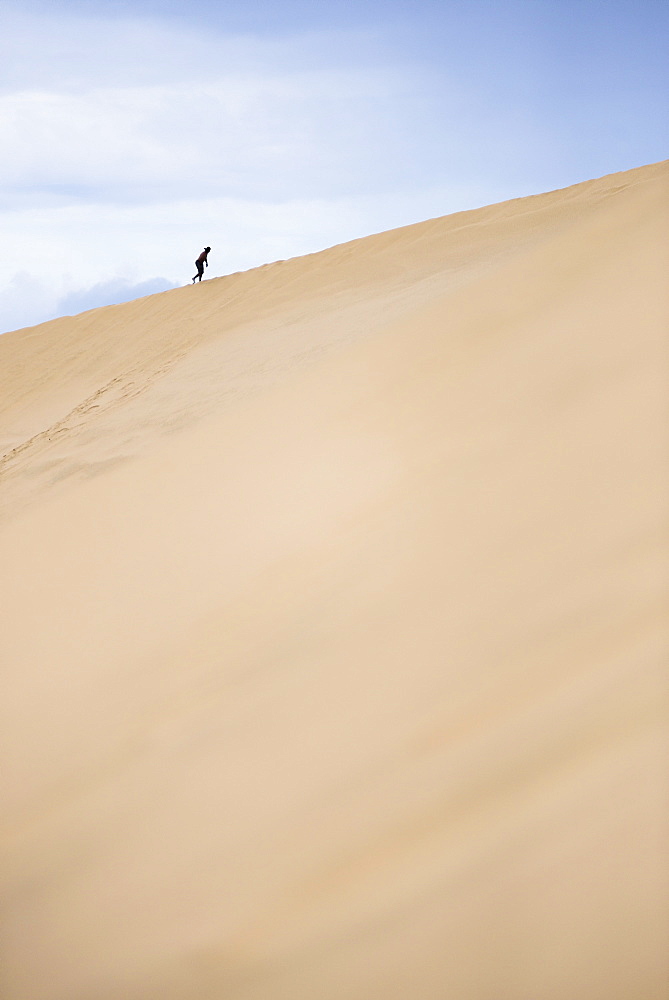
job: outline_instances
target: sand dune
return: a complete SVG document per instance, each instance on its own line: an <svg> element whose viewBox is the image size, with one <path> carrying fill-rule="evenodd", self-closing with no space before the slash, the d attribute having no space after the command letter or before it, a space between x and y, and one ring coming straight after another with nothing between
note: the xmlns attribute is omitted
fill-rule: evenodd
<svg viewBox="0 0 669 1000"><path fill-rule="evenodd" d="M667 386L669 168L660 163L559 191L459 214L0 337L0 519L2 707L2 996L8 1000L474 1000L664 1000L669 993L667 514L669 497Z"/></svg>

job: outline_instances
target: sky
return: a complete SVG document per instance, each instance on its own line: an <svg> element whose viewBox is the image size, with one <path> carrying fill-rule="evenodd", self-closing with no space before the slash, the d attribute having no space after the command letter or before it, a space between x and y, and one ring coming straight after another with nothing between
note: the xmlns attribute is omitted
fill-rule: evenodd
<svg viewBox="0 0 669 1000"><path fill-rule="evenodd" d="M669 136L669 4L664 0L243 0L19 0L0 0L0 332L189 283L201 248L211 246L207 278L231 273L423 220L549 190L665 159Z"/></svg>

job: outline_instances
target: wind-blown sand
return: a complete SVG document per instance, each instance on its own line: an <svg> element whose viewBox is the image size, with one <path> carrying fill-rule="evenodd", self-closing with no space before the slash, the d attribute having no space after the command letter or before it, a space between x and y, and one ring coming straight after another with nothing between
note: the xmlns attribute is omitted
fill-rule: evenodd
<svg viewBox="0 0 669 1000"><path fill-rule="evenodd" d="M329 250L0 336L0 515L3 807L1 884L3 1000L664 1000L669 987L667 514L669 510L668 336L669 168L660 163L559 191L434 220Z"/></svg>

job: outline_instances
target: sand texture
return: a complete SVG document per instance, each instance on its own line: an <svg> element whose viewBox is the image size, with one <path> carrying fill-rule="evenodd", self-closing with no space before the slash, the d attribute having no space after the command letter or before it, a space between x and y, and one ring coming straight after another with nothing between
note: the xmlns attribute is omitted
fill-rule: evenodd
<svg viewBox="0 0 669 1000"><path fill-rule="evenodd" d="M668 590L669 436L669 169L660 163L553 192L458 214L0 337L0 655L2 662L1 997L11 1000L662 1000L669 996Z"/></svg>

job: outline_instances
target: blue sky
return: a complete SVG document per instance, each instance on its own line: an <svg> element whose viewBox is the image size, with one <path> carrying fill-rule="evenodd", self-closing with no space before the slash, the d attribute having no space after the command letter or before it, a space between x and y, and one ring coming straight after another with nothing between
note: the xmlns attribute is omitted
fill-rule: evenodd
<svg viewBox="0 0 669 1000"><path fill-rule="evenodd" d="M209 277L316 250L353 238L509 198L533 194L667 158L669 6L664 0L358 0L234 0L189 4L167 0L0 0L0 332L188 282L200 247L211 244Z"/></svg>

